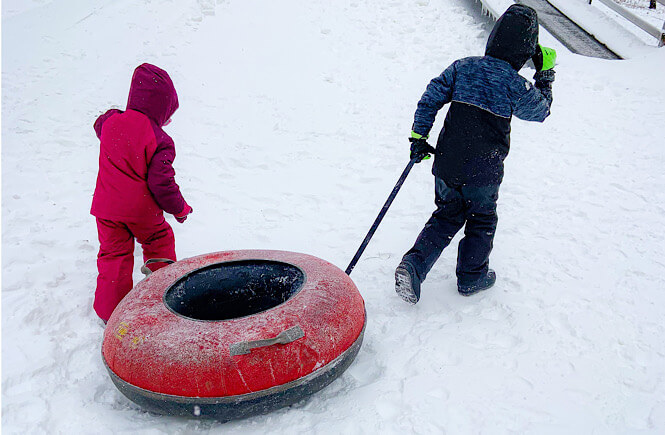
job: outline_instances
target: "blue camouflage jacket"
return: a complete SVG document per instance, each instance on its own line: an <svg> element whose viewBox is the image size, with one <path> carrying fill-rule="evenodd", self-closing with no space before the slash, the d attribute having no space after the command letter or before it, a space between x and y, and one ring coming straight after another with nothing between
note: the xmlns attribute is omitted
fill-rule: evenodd
<svg viewBox="0 0 665 435"><path fill-rule="evenodd" d="M429 135L437 113L447 103L451 104L437 142L433 174L453 186L465 184L482 186L501 183L503 176L503 162L509 152L510 140L510 121L513 115L524 120L541 122L549 115L552 102L551 84L554 80L554 70L537 72L534 77L535 85L519 75L517 70L507 61L486 55L482 57L470 57L458 60L430 82L420 100L414 118L413 131L425 137Z"/></svg>

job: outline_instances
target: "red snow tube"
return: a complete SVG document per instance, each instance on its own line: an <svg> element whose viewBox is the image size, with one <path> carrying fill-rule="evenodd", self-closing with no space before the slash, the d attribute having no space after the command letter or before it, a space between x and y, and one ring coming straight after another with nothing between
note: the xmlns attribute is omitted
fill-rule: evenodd
<svg viewBox="0 0 665 435"><path fill-rule="evenodd" d="M113 382L125 396L147 410L164 414L198 416L229 420L267 412L297 402L329 384L349 366L359 351L366 321L364 302L352 280L337 267L316 257L292 252L257 250L212 253L179 261L157 271L139 283L120 303L109 320L104 335L102 355Z"/></svg>

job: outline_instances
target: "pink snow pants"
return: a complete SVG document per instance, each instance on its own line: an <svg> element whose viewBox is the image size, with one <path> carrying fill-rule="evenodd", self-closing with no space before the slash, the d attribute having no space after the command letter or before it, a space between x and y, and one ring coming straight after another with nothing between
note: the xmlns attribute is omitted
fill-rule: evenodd
<svg viewBox="0 0 665 435"><path fill-rule="evenodd" d="M161 214L150 220L138 222L126 222L114 221L97 218L97 224L100 247L97 260L98 272L97 285L93 307L98 316L106 322L118 304L133 287L134 238L142 245L144 262L152 258L164 258L176 260L174 231ZM153 271L165 266L165 263L156 263L149 266Z"/></svg>

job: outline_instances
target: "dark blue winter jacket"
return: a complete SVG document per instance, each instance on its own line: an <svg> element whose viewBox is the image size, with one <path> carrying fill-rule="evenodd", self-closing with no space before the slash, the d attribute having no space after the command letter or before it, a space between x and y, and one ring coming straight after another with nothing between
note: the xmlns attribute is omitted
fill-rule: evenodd
<svg viewBox="0 0 665 435"><path fill-rule="evenodd" d="M531 11L520 5L510 7L520 13L526 10L526 16L517 17L528 22L523 27L521 44L504 44L506 39L513 43L516 35L503 33L502 28L514 32L517 27L508 14L504 22L498 22L489 39L485 56L464 58L456 61L439 76L432 80L420 100L414 118L413 131L422 136L428 136L438 111L447 103L451 104L437 142L433 173L451 186L470 185L483 186L501 183L503 176L503 162L509 152L510 140L510 122L513 114L522 120L542 122L549 114L552 98L551 84L554 79L554 70L538 72L534 76L535 86L517 73L534 51L538 32L537 17L530 17Z"/></svg>

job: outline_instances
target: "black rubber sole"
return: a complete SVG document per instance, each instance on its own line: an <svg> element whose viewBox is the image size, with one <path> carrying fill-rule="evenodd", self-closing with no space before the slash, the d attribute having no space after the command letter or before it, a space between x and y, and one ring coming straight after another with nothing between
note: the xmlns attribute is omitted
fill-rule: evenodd
<svg viewBox="0 0 665 435"><path fill-rule="evenodd" d="M400 265L396 268L395 275L395 290L398 296L406 302L413 305L417 303L418 299L413 288L413 284L411 276L406 268Z"/></svg>
<svg viewBox="0 0 665 435"><path fill-rule="evenodd" d="M462 291L458 289L459 294L466 297L469 297L486 290L490 289L494 284L491 285L486 287L484 287L469 291Z"/></svg>

